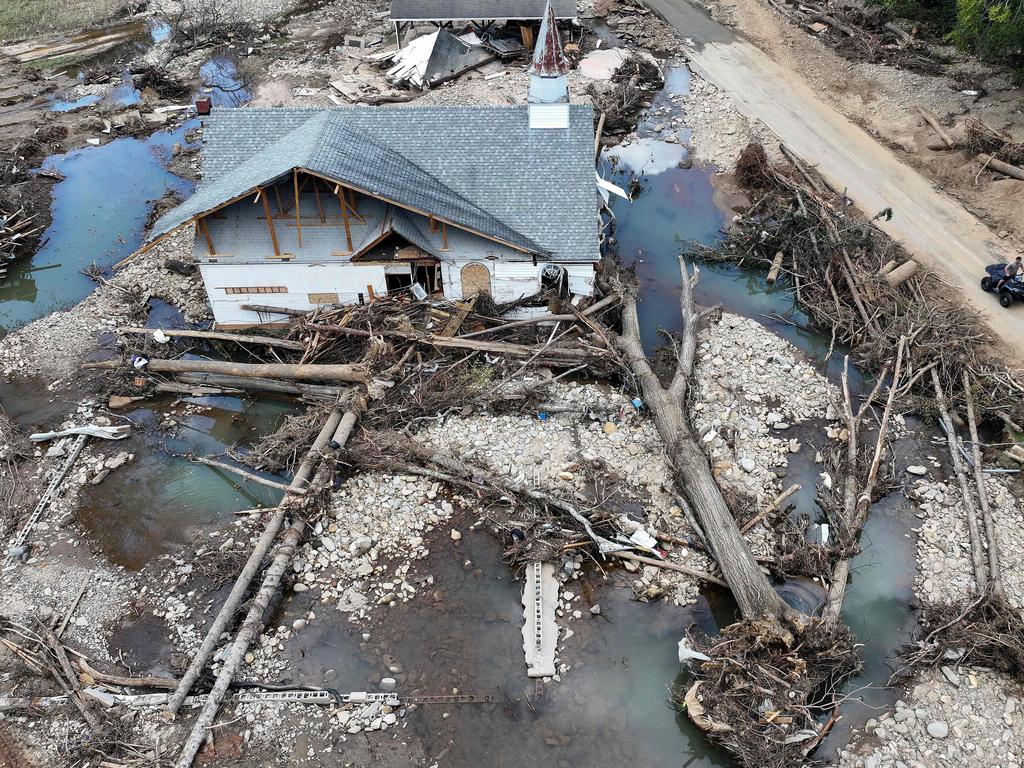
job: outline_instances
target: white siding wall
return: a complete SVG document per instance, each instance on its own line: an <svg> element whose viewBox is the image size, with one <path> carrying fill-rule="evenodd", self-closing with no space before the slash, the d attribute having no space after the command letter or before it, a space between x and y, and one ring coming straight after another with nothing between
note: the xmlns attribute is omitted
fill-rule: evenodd
<svg viewBox="0 0 1024 768"><path fill-rule="evenodd" d="M259 314L241 309L241 304L260 304L306 310L315 308L308 295L318 293L336 294L340 303L356 303L360 292L368 299L367 285L382 296L385 292L385 275L390 272L409 274L409 265L402 264L391 267L345 263L312 264L293 262L243 265L219 264L200 264L200 269L216 322L222 325L256 324L262 321ZM530 262L480 261L442 262L443 293L449 299L462 299L461 269L468 264L481 264L490 271L492 296L498 301L511 301L537 292L540 287L540 277L544 264L534 265ZM593 296L594 264L562 264L568 270L570 291L575 294ZM252 294L227 294L224 288L285 286L288 293Z"/></svg>
<svg viewBox="0 0 1024 768"><path fill-rule="evenodd" d="M499 302L509 301L538 292L540 288L540 276L545 263L541 262L535 266L530 262L507 262L483 260L479 261L455 261L442 263L442 268L445 297L451 299L462 299L461 269L469 264L480 264L486 267L491 274L492 297ZM592 296L594 287L594 263L582 264L559 264L567 269L569 280L570 293Z"/></svg>
<svg viewBox="0 0 1024 768"><path fill-rule="evenodd" d="M372 285L375 292L384 294L386 268L381 265L326 264L316 265L301 263L272 263L249 265L208 264L199 265L216 322L221 325L254 324L261 322L260 316L256 313L240 309L242 304L262 304L304 310L313 309L315 305L310 302L309 293L336 293L341 303L357 302L359 293L367 294L367 285ZM255 294L226 294L225 287L285 286L289 293ZM408 265L401 265L400 270L408 274Z"/></svg>

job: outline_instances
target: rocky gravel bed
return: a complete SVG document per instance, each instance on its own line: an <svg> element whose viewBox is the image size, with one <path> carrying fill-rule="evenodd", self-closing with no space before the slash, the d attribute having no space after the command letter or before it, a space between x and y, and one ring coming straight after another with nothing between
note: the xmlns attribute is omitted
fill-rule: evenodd
<svg viewBox="0 0 1024 768"><path fill-rule="evenodd" d="M728 93L693 73L691 77L689 92L672 97L673 102L678 106L681 122L689 131L688 145L694 159L714 164L719 171L728 172L733 170L740 151L751 142L761 143L769 153L776 153L777 139L767 126L757 120L751 121L738 111Z"/></svg>
<svg viewBox="0 0 1024 768"><path fill-rule="evenodd" d="M840 751L840 765L855 768L927 768L964 765L1016 768L1024 763L1024 715L1021 711L1022 692L1018 684L1010 684L1005 677L983 669L950 667L921 672L906 696L907 701L898 701L893 711L868 721L857 746Z"/></svg>
<svg viewBox="0 0 1024 768"><path fill-rule="evenodd" d="M919 567L915 590L922 601L937 603L955 601L966 597L975 590L969 536L958 483L919 478L908 493L918 504L923 522L918 530L918 557ZM1006 597L1017 608L1024 606L1024 512L1019 501L1011 492L1003 479L987 475L986 488L1000 549L1000 559Z"/></svg>
<svg viewBox="0 0 1024 768"><path fill-rule="evenodd" d="M784 472L790 454L798 453L802 447L800 441L788 436L788 430L799 423L819 419L834 420L831 397L838 396L833 386L789 344L751 319L725 313L720 323L700 336L695 372L698 391L692 414L695 429L701 434L718 480L745 496L754 498L759 509L770 503L781 488L779 473Z"/></svg>
<svg viewBox="0 0 1024 768"><path fill-rule="evenodd" d="M51 379L51 389L62 380L78 376L80 363L101 344L100 335L113 332L117 327L144 320L146 302L152 298L160 299L178 308L188 322L201 322L210 316L198 271L187 277L167 269L166 260L170 258L190 263L194 232L187 228L180 233L168 238L126 264L81 302L68 310L59 311L38 319L0 340L0 366L5 377L43 376Z"/></svg>
<svg viewBox="0 0 1024 768"><path fill-rule="evenodd" d="M1019 712L1022 693L1020 683L1003 674L980 668L958 666L954 657L945 667L918 671L905 694L892 711L881 714L852 738L848 749L840 751L840 765L856 768L913 768L968 765L1016 768L1024 764L1024 720ZM905 469L913 480L907 492L918 508L916 595L923 603L944 603L962 600L975 590L969 536L959 487L955 480L941 478L941 464L934 454ZM1016 607L1024 606L1024 511L1003 477L987 475L986 490L999 543L1006 598Z"/></svg>

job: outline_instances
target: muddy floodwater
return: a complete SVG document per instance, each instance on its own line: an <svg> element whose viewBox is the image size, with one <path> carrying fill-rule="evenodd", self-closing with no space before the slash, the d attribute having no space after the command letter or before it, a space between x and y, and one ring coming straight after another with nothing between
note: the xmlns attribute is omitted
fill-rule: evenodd
<svg viewBox="0 0 1024 768"><path fill-rule="evenodd" d="M542 686L526 679L523 659L521 590L490 533L468 531L469 519L459 525L466 533L457 546L443 536L415 572L434 576L434 591L387 610L369 630L371 640L309 592L290 596L275 619L279 624L315 609L319 617L285 646L290 665L282 682L367 690L397 661L401 691L429 694L460 692L494 697L490 704L422 705L404 719L434 761L447 766L567 766L632 764L649 768L724 766L730 763L666 703L672 685L686 680L675 645L691 624L711 633L736 617L728 596L713 590L687 609L635 602L628 587L588 569L576 590L601 612L574 622L562 660L571 667L561 681ZM218 454L272 431L292 407L280 401L218 397L184 402L203 407L199 412L172 410L178 424L170 432L155 429L167 403L153 403L125 415L140 429L119 448L134 452L137 460L84 491L79 520L111 561L135 569L184 544L191 536L232 521L236 511L276 503L276 492L189 462L182 454ZM53 223L37 256L16 268L0 290L0 334L86 296L94 284L78 271L92 263L107 267L138 247L153 202L170 189L187 196L192 186L164 169L172 144L183 141L184 127L143 140L121 139L49 159L46 164L67 177L54 188ZM642 189L632 202L611 198L618 250L625 263L635 264L641 287L640 317L648 346L656 344L656 329L679 327L677 254L689 241L714 242L731 213L717 209L711 168L687 167L685 146L656 138L650 119L639 126L639 142L607 152L601 162L602 175L625 187L634 173ZM856 560L843 614L864 645L865 672L849 689L885 684L896 648L909 638L914 565L913 512L898 491L875 507L866 529L864 551ZM697 300L757 319L789 340L824 368L829 339L806 328L807 321L784 284L767 291L762 271L702 265ZM72 406L54 402L41 382L35 391L0 385L0 403L24 424L52 427ZM160 622L145 616L117 633L141 665L163 672L168 654ZM788 482L800 482L804 490L794 499L798 512L820 523L813 492L819 470L810 444L791 460ZM249 98L244 85L216 59L202 72L208 91L220 105ZM688 71L674 67L656 107L688 86ZM871 717L871 708L851 704L832 741L843 738L844 727ZM815 585L782 585L789 600L814 604ZM856 693L873 707L892 698L892 692L873 690ZM303 735L295 749L296 758L321 743L317 733ZM157 308L170 323L175 313ZM835 379L836 361L825 372Z"/></svg>

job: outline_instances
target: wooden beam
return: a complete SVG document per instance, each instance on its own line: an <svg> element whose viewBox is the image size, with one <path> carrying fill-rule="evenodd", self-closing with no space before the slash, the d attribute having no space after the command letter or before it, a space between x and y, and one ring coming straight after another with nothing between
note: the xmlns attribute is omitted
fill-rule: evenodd
<svg viewBox="0 0 1024 768"><path fill-rule="evenodd" d="M212 256L216 255L216 253L212 238L205 220L205 216L197 219L198 225L206 241L208 250L208 255Z"/></svg>
<svg viewBox="0 0 1024 768"><path fill-rule="evenodd" d="M268 227L273 245L274 255L280 257L280 252L279 245L271 213L268 197L264 190L261 187L260 192Z"/></svg>
<svg viewBox="0 0 1024 768"><path fill-rule="evenodd" d="M339 194L338 198L342 213L343 223L348 253L353 253L353 245L350 228L350 223L347 208L341 194Z"/></svg>
<svg viewBox="0 0 1024 768"><path fill-rule="evenodd" d="M299 190L298 173L297 167L293 172L293 182L295 202L295 219L297 230L297 237L298 247L302 248L302 239L300 215Z"/></svg>
<svg viewBox="0 0 1024 768"><path fill-rule="evenodd" d="M506 246L517 251L528 254L534 253L522 246L486 233L452 221L448 222L460 229L483 238ZM393 205L404 210L413 212L425 217L429 216L428 212L381 196L360 188L350 187L353 191L364 195ZM333 183L339 183L336 179L305 169L304 173L319 177ZM436 217L438 221L443 222L442 218Z"/></svg>
<svg viewBox="0 0 1024 768"><path fill-rule="evenodd" d="M447 251L449 250L447 234L447 224L442 221L442 233L443 243L442 250Z"/></svg>
<svg viewBox="0 0 1024 768"><path fill-rule="evenodd" d="M343 187L339 184L335 184L334 193L338 195L339 201L343 209L342 213L344 214L346 209L350 215L362 224L366 224L365 218L355 209L354 204L355 196L354 192ZM350 194L353 201L351 204L348 200Z"/></svg>
<svg viewBox="0 0 1024 768"><path fill-rule="evenodd" d="M326 223L326 221L322 204L319 194L319 186L318 181L314 177L313 182L313 189L321 223Z"/></svg>

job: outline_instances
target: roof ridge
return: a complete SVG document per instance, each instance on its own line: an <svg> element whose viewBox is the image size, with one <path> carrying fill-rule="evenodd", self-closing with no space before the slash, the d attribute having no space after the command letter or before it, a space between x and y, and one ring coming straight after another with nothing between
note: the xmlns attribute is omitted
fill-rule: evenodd
<svg viewBox="0 0 1024 768"><path fill-rule="evenodd" d="M459 200L465 206L500 224L527 244L538 253L544 253L545 249L502 218L462 195L399 150L385 144L366 133L350 126L340 119L334 119L338 113L328 115L314 151L310 159L311 164L325 141L325 136L329 129L340 127L349 134L355 136L385 153L396 156L427 178L431 179L439 187ZM498 238L498 233L489 233ZM460 226L470 226L463 222ZM401 201L394 201L402 206Z"/></svg>

